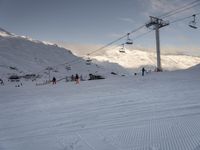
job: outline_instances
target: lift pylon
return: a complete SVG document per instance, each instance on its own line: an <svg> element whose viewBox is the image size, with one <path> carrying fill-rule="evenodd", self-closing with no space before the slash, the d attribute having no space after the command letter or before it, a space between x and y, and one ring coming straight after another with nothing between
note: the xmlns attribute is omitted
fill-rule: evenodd
<svg viewBox="0 0 200 150"><path fill-rule="evenodd" d="M157 57L157 66L156 71L161 72L162 70L161 62L160 51L160 40L159 33L159 29L168 25L169 25L169 21L164 21L161 19L156 17L150 16L150 20L146 25L147 28L149 28L153 27L153 30L155 30L156 39L156 43Z"/></svg>

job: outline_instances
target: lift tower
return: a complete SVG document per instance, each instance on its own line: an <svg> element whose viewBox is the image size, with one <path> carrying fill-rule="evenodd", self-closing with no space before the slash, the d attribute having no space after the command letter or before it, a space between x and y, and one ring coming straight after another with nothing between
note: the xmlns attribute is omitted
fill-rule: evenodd
<svg viewBox="0 0 200 150"><path fill-rule="evenodd" d="M153 30L155 30L156 39L156 43L157 57L157 66L156 71L161 72L162 70L161 62L160 53L160 40L159 33L159 29L165 26L169 25L169 21L164 21L161 19L156 17L150 16L150 20L146 25L147 28L149 28L153 26Z"/></svg>

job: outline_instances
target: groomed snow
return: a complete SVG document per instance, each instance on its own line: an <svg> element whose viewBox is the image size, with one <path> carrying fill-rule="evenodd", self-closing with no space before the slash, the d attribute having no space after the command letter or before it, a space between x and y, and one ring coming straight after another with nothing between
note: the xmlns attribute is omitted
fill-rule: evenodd
<svg viewBox="0 0 200 150"><path fill-rule="evenodd" d="M30 83L19 88L8 86L4 86L0 87L0 150L200 150L200 66L184 71L153 73L143 77L139 76L125 77L111 77L105 80L85 81L77 85L72 82L60 82L56 85L36 86Z"/></svg>

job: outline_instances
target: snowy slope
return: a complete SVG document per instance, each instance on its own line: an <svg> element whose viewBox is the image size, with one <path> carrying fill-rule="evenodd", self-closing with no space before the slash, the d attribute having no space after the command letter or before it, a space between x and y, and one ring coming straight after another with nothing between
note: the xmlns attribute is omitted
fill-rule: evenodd
<svg viewBox="0 0 200 150"><path fill-rule="evenodd" d="M199 66L184 71L166 72L149 74L143 77L137 76L126 78L117 76L105 80L87 81L82 82L78 85L71 83L67 83L61 82L56 85L36 86L30 85L24 86L20 88L8 87L0 87L0 149L3 150L82 150L200 150L200 144L200 80L199 76L200 72Z"/></svg>
<svg viewBox="0 0 200 150"><path fill-rule="evenodd" d="M62 65L57 65L79 58L68 51L55 45L12 34L0 28L0 68L1 78L14 73L22 75L28 73L40 73L44 79L48 78L47 70L43 69L49 66L54 66L51 75L60 78L73 73L82 73L80 74L97 73L108 75L112 71L119 73L129 74L129 77L113 76L104 80L87 81L81 82L78 86L73 82L67 82L63 81L59 82L55 85L49 84L42 86L37 86L29 82L20 87L10 86L7 82L5 86L0 86L0 150L107 150L200 150L200 90L200 65L195 66L186 70L158 73L153 72L143 77L139 76L132 76L120 66L133 69L146 65L152 67L155 62L155 57L153 53L148 53L140 51L128 51L124 55L115 51L109 51L103 56L96 56L96 59L104 61L102 62L95 61L100 65L95 65L87 66L82 58L78 62ZM198 63L199 58L186 56L163 56L163 66L171 64L169 69L180 69L188 67ZM71 71L65 68L71 66ZM117 65L118 62L121 66Z"/></svg>
<svg viewBox="0 0 200 150"><path fill-rule="evenodd" d="M102 53L95 56L94 54L93 58L94 58L101 62L107 61L108 62L117 63L121 66L129 69L136 70L141 69L141 67L145 66L149 68L150 69L155 69L156 65L156 54L151 52L147 52L139 50L126 49L126 53L121 53L119 52L119 48L113 48L115 49L110 49L105 51L104 54L102 51ZM189 56L183 55L163 55L161 56L162 66L164 70L168 70L172 71L173 70L186 69L190 67L200 63L200 57Z"/></svg>
<svg viewBox="0 0 200 150"><path fill-rule="evenodd" d="M49 76L47 68L51 67L50 77L56 76L59 79L76 73L81 74L85 76L91 73L96 74L100 74L104 76L109 76L112 71L120 75L124 75L129 76L136 71L140 71L141 67L144 66L148 69L155 70L156 58L155 54L137 50L129 50L127 49L125 55L118 52L119 48L107 50L106 52L102 52L100 56L91 56L94 58L93 62L96 63L89 66L85 64L85 60L80 57L74 55L68 50L51 43L34 40L30 38L13 34L5 30L0 28L0 78L7 79L10 75L15 74L19 75L34 74L39 74L43 80L48 80ZM200 63L200 57L182 56L170 56L162 56L162 62L163 68L169 70L184 69L195 65Z"/></svg>
<svg viewBox="0 0 200 150"><path fill-rule="evenodd" d="M0 78L7 79L10 75L15 74L20 75L20 76L28 74L39 74L44 79L48 80L49 78L47 67L51 67L52 69L50 73L52 78L54 75L58 78L62 78L66 76L69 76L76 73L84 75L88 75L89 73L107 75L112 71L107 70L100 66L93 64L89 66L85 64L85 60L72 54L69 50L57 46L57 45L46 42L38 41L27 37L14 35L8 32L3 29L0 29ZM121 66L119 70L125 70Z"/></svg>
<svg viewBox="0 0 200 150"><path fill-rule="evenodd" d="M44 68L45 67L57 64L66 61L71 57L73 58L75 57L71 56L70 52L65 50L66 49L59 48L54 45L49 45L39 41L35 41L31 39L26 37L18 36L11 34L6 34L6 32L2 32L5 30L1 30L0 33L0 61L1 67L5 66L5 68L10 66L11 67L16 67L18 70L26 72L33 72L38 71Z"/></svg>

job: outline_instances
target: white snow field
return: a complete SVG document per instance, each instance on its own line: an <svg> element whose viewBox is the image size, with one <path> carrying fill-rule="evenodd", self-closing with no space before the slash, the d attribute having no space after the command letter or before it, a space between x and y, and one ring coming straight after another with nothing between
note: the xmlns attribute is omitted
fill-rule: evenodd
<svg viewBox="0 0 200 150"><path fill-rule="evenodd" d="M124 54L119 52L119 48L110 49L112 48L110 48L103 53L92 56L95 59L100 62L107 62L116 63L123 67L128 69L133 70L140 71L143 66L147 67L152 70L156 68L156 53L139 50L135 49L127 48ZM161 56L162 64L162 68L165 70L173 71L175 70L186 69L200 63L200 57L191 56L183 55L170 55L164 54L162 55Z"/></svg>
<svg viewBox="0 0 200 150"><path fill-rule="evenodd" d="M118 76L108 78L104 80L84 81L77 85L72 82L60 82L55 85L35 86L30 84L17 88L10 86L0 86L0 150L200 150L200 66L183 71L152 73L145 76L120 77Z"/></svg>

